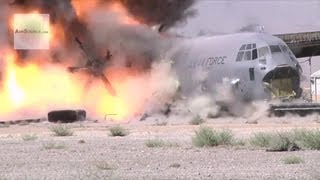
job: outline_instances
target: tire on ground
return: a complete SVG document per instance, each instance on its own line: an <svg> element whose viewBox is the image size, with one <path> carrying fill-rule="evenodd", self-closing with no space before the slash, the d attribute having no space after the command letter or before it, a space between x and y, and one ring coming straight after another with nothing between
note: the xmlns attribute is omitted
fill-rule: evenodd
<svg viewBox="0 0 320 180"><path fill-rule="evenodd" d="M85 120L86 116L86 111L84 110L58 110L56 111L52 111L48 113L48 121L51 122L71 123L74 122L78 121L82 121Z"/></svg>
<svg viewBox="0 0 320 180"><path fill-rule="evenodd" d="M77 110L78 120L79 121L84 121L86 118L86 111L84 110Z"/></svg>

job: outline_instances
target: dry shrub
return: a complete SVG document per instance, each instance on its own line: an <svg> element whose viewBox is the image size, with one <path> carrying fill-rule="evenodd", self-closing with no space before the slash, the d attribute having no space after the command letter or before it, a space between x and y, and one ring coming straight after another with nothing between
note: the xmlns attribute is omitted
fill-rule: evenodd
<svg viewBox="0 0 320 180"><path fill-rule="evenodd" d="M125 136L129 134L128 130L127 130L119 125L117 125L109 128L110 134L110 136L121 136L121 137Z"/></svg>

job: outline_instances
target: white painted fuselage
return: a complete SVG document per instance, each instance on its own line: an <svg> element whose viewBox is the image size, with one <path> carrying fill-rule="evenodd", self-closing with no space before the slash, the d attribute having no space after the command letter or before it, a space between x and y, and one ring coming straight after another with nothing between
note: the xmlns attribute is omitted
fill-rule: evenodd
<svg viewBox="0 0 320 180"><path fill-rule="evenodd" d="M178 76L182 93L188 95L198 91L202 91L211 94L215 94L219 88L216 87L222 84L229 84L232 88L234 94L244 100L265 99L272 99L272 94L270 87L270 83L276 79L284 79L289 78L292 85L292 89L296 97L301 96L300 79L300 72L301 68L297 60L289 48L281 39L266 33L238 33L234 34L206 37L201 37L189 39L179 39L177 43L172 57L174 61L174 68ZM269 82L269 89L265 87Z"/></svg>

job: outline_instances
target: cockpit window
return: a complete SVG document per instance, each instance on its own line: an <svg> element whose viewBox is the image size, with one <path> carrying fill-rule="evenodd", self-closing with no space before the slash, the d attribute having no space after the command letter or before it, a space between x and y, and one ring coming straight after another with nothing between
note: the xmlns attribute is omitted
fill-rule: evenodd
<svg viewBox="0 0 320 180"><path fill-rule="evenodd" d="M288 53L288 49L287 46L283 45L280 46L280 47L282 51L286 53L287 51Z"/></svg>
<svg viewBox="0 0 320 180"><path fill-rule="evenodd" d="M238 53L236 61L242 61L244 54L244 52L242 51Z"/></svg>
<svg viewBox="0 0 320 180"><path fill-rule="evenodd" d="M258 49L259 57L264 57L270 54L269 48L267 47L262 47Z"/></svg>
<svg viewBox="0 0 320 180"><path fill-rule="evenodd" d="M281 50L279 46L277 45L271 45L270 47L271 53L274 53L281 52Z"/></svg>
<svg viewBox="0 0 320 180"><path fill-rule="evenodd" d="M254 44L256 43L252 44L252 48L255 49L256 48L256 44Z"/></svg>
<svg viewBox="0 0 320 180"><path fill-rule="evenodd" d="M254 60L258 58L257 49L253 49L252 52L252 60Z"/></svg>
<svg viewBox="0 0 320 180"><path fill-rule="evenodd" d="M246 51L245 54L244 60L251 60L251 51Z"/></svg>
<svg viewBox="0 0 320 180"><path fill-rule="evenodd" d="M236 60L237 62L242 61L247 61L254 60L258 58L258 53L256 48L256 44L252 43L254 44L245 44L241 46L237 55Z"/></svg>
<svg viewBox="0 0 320 180"><path fill-rule="evenodd" d="M240 50L245 50L246 46L245 44L241 46Z"/></svg>

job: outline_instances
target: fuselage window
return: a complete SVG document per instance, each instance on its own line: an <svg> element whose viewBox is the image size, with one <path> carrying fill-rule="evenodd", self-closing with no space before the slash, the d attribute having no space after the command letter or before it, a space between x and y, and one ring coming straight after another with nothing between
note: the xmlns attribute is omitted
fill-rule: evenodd
<svg viewBox="0 0 320 180"><path fill-rule="evenodd" d="M252 52L252 60L254 60L258 58L257 49L253 49Z"/></svg>
<svg viewBox="0 0 320 180"><path fill-rule="evenodd" d="M259 57L264 57L270 54L269 49L268 47L262 47L258 49Z"/></svg>
<svg viewBox="0 0 320 180"><path fill-rule="evenodd" d="M277 45L271 45L270 47L271 53L276 53L281 52L281 50L279 46Z"/></svg>
<svg viewBox="0 0 320 180"><path fill-rule="evenodd" d="M240 50L245 50L246 46L245 44L241 46Z"/></svg>
<svg viewBox="0 0 320 180"><path fill-rule="evenodd" d="M242 51L240 52L239 52L237 56L236 61L242 61L244 54L244 52Z"/></svg>
<svg viewBox="0 0 320 180"><path fill-rule="evenodd" d="M251 51L246 51L245 54L244 60L251 60Z"/></svg>

